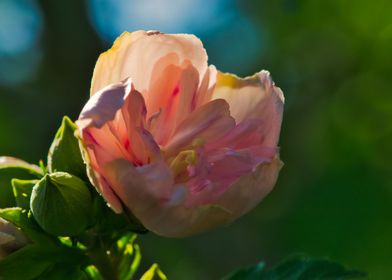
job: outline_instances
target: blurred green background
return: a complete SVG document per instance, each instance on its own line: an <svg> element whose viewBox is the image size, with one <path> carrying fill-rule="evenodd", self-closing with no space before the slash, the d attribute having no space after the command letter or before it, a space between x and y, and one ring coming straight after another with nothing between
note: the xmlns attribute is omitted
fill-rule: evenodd
<svg viewBox="0 0 392 280"><path fill-rule="evenodd" d="M280 143L281 155L285 165L274 191L253 211L229 227L186 239L168 239L149 234L138 238L142 248L145 268L157 261L171 279L217 279L240 266L253 264L262 259L272 265L289 253L304 252L317 257L327 256L350 267L367 271L371 279L392 279L392 45L392 1L356 1L334 0L327 1L197 0L71 0L65 1L37 0L0 0L0 154L16 156L34 162L46 158L46 151L64 114L76 119L88 96L90 81L94 65L99 53L107 49L115 37L125 30L146 29L158 29L162 31L194 33L203 39L211 63L221 70L248 76L261 69L269 69L275 81L285 92L286 99L285 114Z"/></svg>

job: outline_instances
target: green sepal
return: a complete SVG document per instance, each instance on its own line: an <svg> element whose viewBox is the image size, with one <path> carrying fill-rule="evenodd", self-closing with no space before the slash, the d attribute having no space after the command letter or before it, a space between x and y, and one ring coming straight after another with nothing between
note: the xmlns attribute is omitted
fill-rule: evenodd
<svg viewBox="0 0 392 280"><path fill-rule="evenodd" d="M10 161L0 162L0 208L12 207L16 206L12 187L11 180L15 178L25 180L34 179L38 179L43 176L42 171L38 166L32 165L20 160L15 159ZM0 157L1 160L7 157Z"/></svg>
<svg viewBox="0 0 392 280"><path fill-rule="evenodd" d="M153 264L150 268L150 269L146 271L143 275L140 280L167 280L167 278L161 270L160 270L158 265L157 264Z"/></svg>
<svg viewBox="0 0 392 280"><path fill-rule="evenodd" d="M328 279L351 279L364 277L366 274L360 271L347 269L339 263L333 262L327 259L316 259L303 255L296 255L287 258L277 265L268 270L264 269L264 264L262 263L243 269L237 271L222 279L225 280L295 280Z"/></svg>
<svg viewBox="0 0 392 280"><path fill-rule="evenodd" d="M106 202L98 192L93 192L94 216L95 221L94 222L96 231L103 235L110 234L117 232L120 236L127 232L132 232L140 234L144 234L149 231L135 218L132 215L123 213L121 214L116 214L113 210L109 208Z"/></svg>
<svg viewBox="0 0 392 280"><path fill-rule="evenodd" d="M16 206L25 209L29 209L30 207L30 199L32 191L33 188L35 184L39 182L39 180L28 180L12 179L11 182L16 203Z"/></svg>
<svg viewBox="0 0 392 280"><path fill-rule="evenodd" d="M79 146L79 142L75 134L77 127L69 118L65 116L62 121L62 123L56 134L49 151L47 160L48 164L48 171L51 173L55 172L60 171L66 172L74 175L84 180L88 179L87 178L86 171L86 166L82 158L81 152Z"/></svg>
<svg viewBox="0 0 392 280"><path fill-rule="evenodd" d="M93 209L91 195L88 187L84 181L73 175L63 172L58 172L45 175L34 187L32 193L30 203L30 207L35 218L39 225L48 233L58 236L74 236L83 232L91 223L91 214Z"/></svg>

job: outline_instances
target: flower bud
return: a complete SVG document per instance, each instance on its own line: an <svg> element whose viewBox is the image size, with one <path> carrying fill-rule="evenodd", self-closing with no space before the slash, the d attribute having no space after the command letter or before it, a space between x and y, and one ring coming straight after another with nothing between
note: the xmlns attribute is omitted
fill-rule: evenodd
<svg viewBox="0 0 392 280"><path fill-rule="evenodd" d="M30 207L35 219L44 230L54 235L65 236L74 236L84 231L91 221L91 214L93 206L90 192L86 184L80 178L64 172L57 172L45 175L34 187L31 196Z"/></svg>

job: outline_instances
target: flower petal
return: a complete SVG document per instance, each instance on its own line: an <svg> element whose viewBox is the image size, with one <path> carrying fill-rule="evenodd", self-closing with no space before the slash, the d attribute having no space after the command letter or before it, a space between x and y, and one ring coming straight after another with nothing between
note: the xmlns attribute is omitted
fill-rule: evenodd
<svg viewBox="0 0 392 280"><path fill-rule="evenodd" d="M230 115L228 103L221 99L216 99L198 108L187 117L177 128L172 138L164 149L167 156L171 156L183 149L191 145L194 140L200 138L206 141L212 140L224 134L235 126L235 121Z"/></svg>
<svg viewBox="0 0 392 280"><path fill-rule="evenodd" d="M212 151L205 151L199 154L200 159L195 167L195 173L187 183L192 194L188 199L186 203L188 207L193 207L199 205L215 203L218 198L237 181L242 177L253 172L259 164L271 162L277 153L277 149L265 147L260 145L238 150L234 150L229 148L223 148Z"/></svg>
<svg viewBox="0 0 392 280"><path fill-rule="evenodd" d="M163 162L136 168L131 165L127 162L122 160L116 160L106 166L106 172L108 180L111 186L119 196L125 205L142 223L146 228L155 233L162 236L173 237L182 237L198 233L227 223L232 220L232 213L219 206L207 205L191 208L186 208L182 202L186 197L186 189L180 185L175 185L169 169Z"/></svg>
<svg viewBox="0 0 392 280"><path fill-rule="evenodd" d="M227 209L233 213L233 219L236 219L246 213L257 205L273 188L277 180L279 172L283 164L277 156L272 161L258 165L254 171L243 176L225 191L215 202L218 205Z"/></svg>
<svg viewBox="0 0 392 280"><path fill-rule="evenodd" d="M207 68L207 55L200 40L193 35L183 34L164 34L157 32L136 31L131 33L125 32L115 41L112 48L100 56L95 67L92 82L90 93L92 95L109 84L116 83L128 77L131 77L137 89L143 93L150 88L150 83L152 80L152 74L157 62L163 57L171 56L163 65L159 65L164 70L168 64L181 65L183 61L189 60L199 73L203 76Z"/></svg>
<svg viewBox="0 0 392 280"><path fill-rule="evenodd" d="M272 147L276 146L278 141L282 119L284 98L282 91L274 85L267 71L262 71L252 76L243 79L231 74L218 73L217 83L211 99L216 99L221 98L227 101L230 106L230 112L238 124L245 119L254 118L259 119L264 123L263 133L265 137L264 141L264 145Z"/></svg>
<svg viewBox="0 0 392 280"><path fill-rule="evenodd" d="M159 160L161 151L151 135L144 129L145 123L146 110L143 97L134 88L129 78L121 83L110 85L91 97L81 113L77 123L79 136L83 143L82 148L84 160L87 162L88 170L88 174L91 182L104 197L113 209L118 213L122 211L122 207L118 193L112 189L112 185L108 183L104 166L118 159L126 161L129 165L136 166L145 164Z"/></svg>
<svg viewBox="0 0 392 280"><path fill-rule="evenodd" d="M158 115L153 117L153 121L150 122L150 129L156 140L160 145L165 145L180 122L194 110L196 106L196 94L198 90L199 82L199 74L195 68L187 60L183 66L179 67L172 65L166 69L167 74L159 76L159 79L154 82L148 93L147 98L149 117L154 113L159 112Z"/></svg>
<svg viewBox="0 0 392 280"><path fill-rule="evenodd" d="M98 128L102 127L106 123L113 120L118 110L122 107L124 103L126 98L130 92L134 90L133 86L130 79L124 81L111 84L101 90L91 97L82 110L78 121L79 127L83 128L91 125Z"/></svg>

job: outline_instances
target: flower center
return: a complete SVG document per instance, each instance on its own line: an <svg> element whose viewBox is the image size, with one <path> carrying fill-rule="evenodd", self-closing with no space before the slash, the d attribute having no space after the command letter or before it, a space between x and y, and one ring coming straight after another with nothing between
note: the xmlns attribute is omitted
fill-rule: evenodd
<svg viewBox="0 0 392 280"><path fill-rule="evenodd" d="M195 176L195 167L198 163L198 155L197 150L204 146L205 140L200 138L196 138L192 143L192 145L189 149L181 151L174 157L169 158L168 161L170 168L172 171L176 182L185 182L191 177Z"/></svg>

